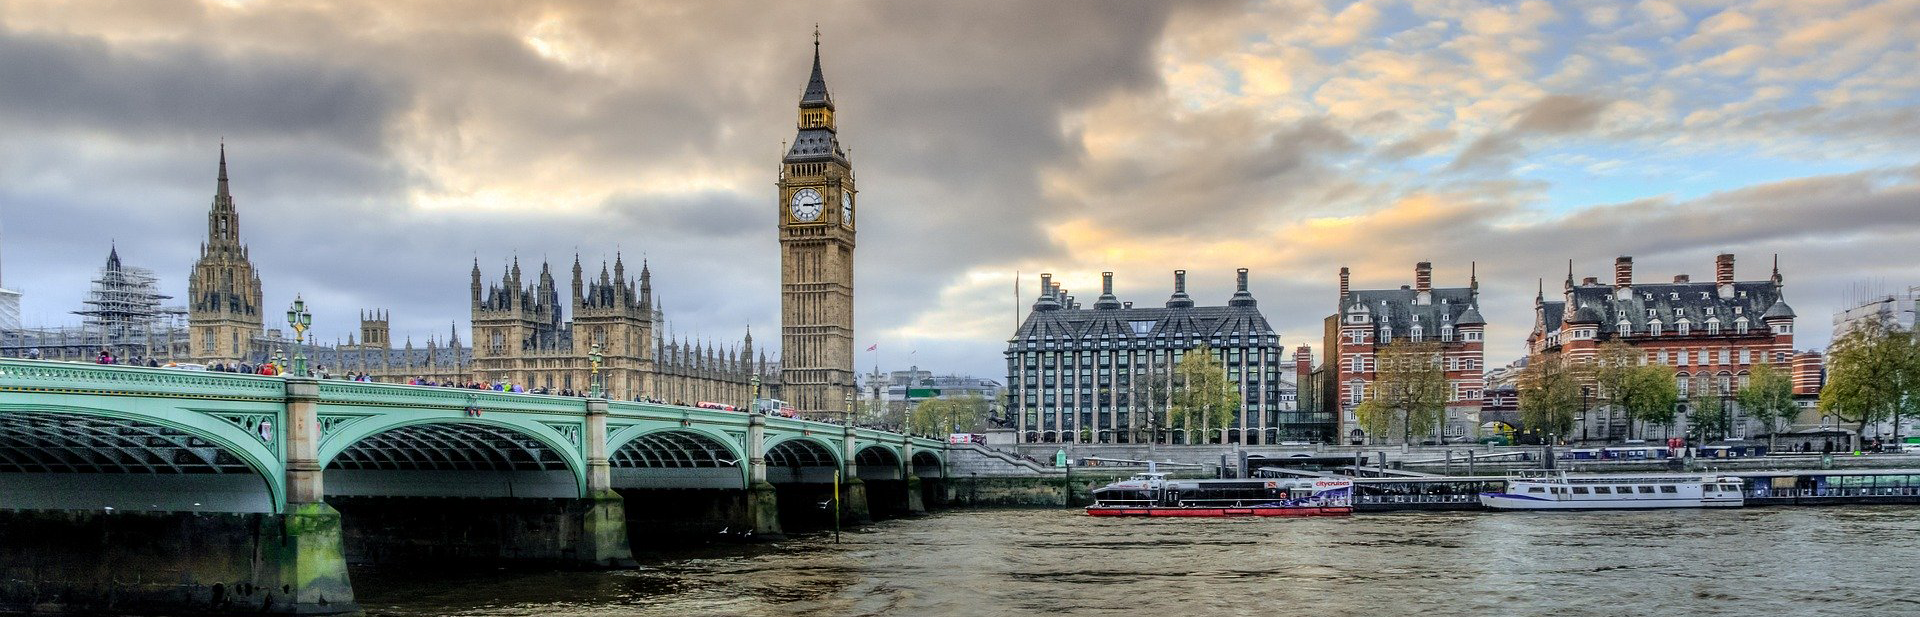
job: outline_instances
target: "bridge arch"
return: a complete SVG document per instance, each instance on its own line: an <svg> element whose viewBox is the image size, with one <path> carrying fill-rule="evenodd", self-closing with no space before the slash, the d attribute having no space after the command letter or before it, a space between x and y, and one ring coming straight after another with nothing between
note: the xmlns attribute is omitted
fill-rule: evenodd
<svg viewBox="0 0 1920 617"><path fill-rule="evenodd" d="M442 417L359 421L323 442L318 458L325 469L324 486L327 496L376 496L580 498L585 495L585 476L575 433L572 439L541 423L465 417Z"/></svg>
<svg viewBox="0 0 1920 617"><path fill-rule="evenodd" d="M858 476L864 480L904 480L904 474L899 456L894 447L876 444L867 446L857 450L854 459Z"/></svg>
<svg viewBox="0 0 1920 617"><path fill-rule="evenodd" d="M944 477L945 471L944 461L939 454L930 450L920 449L914 451L909 461L915 476L925 478Z"/></svg>
<svg viewBox="0 0 1920 617"><path fill-rule="evenodd" d="M699 428L681 427L640 431L621 441L608 453L614 488L702 488L739 489L747 487L748 477L746 458L727 435Z"/></svg>
<svg viewBox="0 0 1920 617"><path fill-rule="evenodd" d="M284 507L284 471L273 446L284 435L270 414L251 414L254 431L214 416L190 410L168 409L147 413L58 404L0 403L0 495L7 495L6 507L28 509L92 509L276 513Z"/></svg>
<svg viewBox="0 0 1920 617"><path fill-rule="evenodd" d="M768 481L774 483L832 483L834 471L841 467L840 459L833 444L821 439L795 436L771 442L765 449L765 459Z"/></svg>

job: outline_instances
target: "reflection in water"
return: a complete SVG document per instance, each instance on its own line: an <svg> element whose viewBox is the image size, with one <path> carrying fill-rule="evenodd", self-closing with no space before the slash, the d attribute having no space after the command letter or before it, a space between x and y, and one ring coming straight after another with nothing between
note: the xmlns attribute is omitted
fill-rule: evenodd
<svg viewBox="0 0 1920 617"><path fill-rule="evenodd" d="M1565 615L1710 614L1920 614L1905 572L1920 559L1920 508L1864 507L1573 513L1415 513L1338 518L1137 520L1086 517L1075 510L967 511L881 523L844 535L842 545L820 535L768 545L715 547L644 556L641 569L620 572L502 573L481 576L355 569L353 581L364 606L375 615L537 615L555 617L599 615L913 615L1279 615L1312 612L1328 615Z"/></svg>

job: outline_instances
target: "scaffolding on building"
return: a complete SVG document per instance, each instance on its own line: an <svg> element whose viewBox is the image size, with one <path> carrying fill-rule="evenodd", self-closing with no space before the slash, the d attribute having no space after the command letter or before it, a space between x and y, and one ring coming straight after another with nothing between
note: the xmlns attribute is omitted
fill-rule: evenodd
<svg viewBox="0 0 1920 617"><path fill-rule="evenodd" d="M0 333L0 355L57 359L90 359L103 350L123 359L137 358L164 360L186 356L187 312L185 307L163 305L173 297L160 293L157 278L150 269L122 265L116 249L110 252L107 262L93 281L82 309L72 312L83 317L81 325L50 328L15 328Z"/></svg>

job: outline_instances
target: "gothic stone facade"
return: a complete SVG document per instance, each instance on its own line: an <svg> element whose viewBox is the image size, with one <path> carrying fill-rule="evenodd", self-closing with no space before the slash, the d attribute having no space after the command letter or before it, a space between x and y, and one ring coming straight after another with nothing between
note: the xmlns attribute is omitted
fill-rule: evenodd
<svg viewBox="0 0 1920 617"><path fill-rule="evenodd" d="M1430 261L1416 264L1414 285L1382 290L1350 290L1350 271L1340 268L1338 311L1326 319L1323 363L1334 368L1325 372L1331 382L1324 384L1329 395L1320 402L1328 410L1337 410L1340 420L1340 435L1347 443L1362 443L1368 437L1353 410L1371 394L1372 384L1376 381L1377 355L1381 349L1396 342L1437 343L1442 354L1441 362L1450 386L1442 433L1446 439L1472 439L1478 426L1484 380L1484 320L1477 306L1478 278L1470 275L1467 288L1433 288Z"/></svg>
<svg viewBox="0 0 1920 617"><path fill-rule="evenodd" d="M566 321L550 267L544 263L536 281L525 281L516 258L498 283L484 288L477 261L471 273L473 376L478 381L506 382L531 388L590 391L592 366L589 354L597 350L601 356L600 377L610 399L646 398L684 404L707 402L744 406L751 401L756 376L761 383L763 397L774 388L771 365L763 354L755 360L750 332L737 348L666 341L656 333L660 315L652 292L649 267L644 264L637 280L627 277L622 258L617 256L610 272L604 264L597 281L585 279L577 256L573 265L570 309L574 319Z"/></svg>
<svg viewBox="0 0 1920 617"><path fill-rule="evenodd" d="M1546 301L1543 293L1535 298L1535 322L1527 343L1532 354L1563 352L1573 359L1591 358L1601 342L1623 341L1641 355L1644 362L1673 366L1684 398L1688 392L1727 395L1744 383L1753 364L1768 363L1783 370L1793 370L1793 311L1783 300L1783 281L1776 263L1768 280L1736 281L1733 254L1721 254L1716 258L1714 281L1694 283L1688 275L1676 275L1671 283L1635 283L1631 256L1616 258L1612 285L1603 284L1594 276L1575 284L1570 262L1561 300ZM1586 439L1617 439L1626 436L1626 418L1587 413L1578 429Z"/></svg>
<svg viewBox="0 0 1920 617"><path fill-rule="evenodd" d="M856 387L853 366L853 253L855 246L856 187L851 162L837 140L834 103L823 82L817 36L812 73L799 103L797 136L782 160L777 217L781 257L781 309L782 313L781 367L782 395L801 412L819 417L847 410Z"/></svg>
<svg viewBox="0 0 1920 617"><path fill-rule="evenodd" d="M260 278L250 261L248 248L239 238L237 212L230 192L225 153L223 144L220 153L217 187L208 219L208 236L189 279L189 343L193 360L204 363L239 363L251 354L254 340L264 336L264 315Z"/></svg>
<svg viewBox="0 0 1920 617"><path fill-rule="evenodd" d="M1264 444L1295 440L1324 440L1329 426L1321 414L1296 408L1291 372L1299 370L1297 361L1284 357L1278 334L1270 327L1247 288L1247 270L1240 269L1237 290L1225 306L1198 307L1185 291L1185 270L1175 271L1174 292L1164 307L1136 308L1112 295L1112 273L1104 273L1104 292L1091 308L1083 307L1043 273L1040 297L1009 342L1006 405L1024 442L1091 441L1103 443L1140 443L1159 433L1180 442ZM1242 410L1228 427L1215 427L1207 434L1168 434L1166 426L1154 426L1153 413L1163 414L1173 387L1173 370L1185 353L1203 342L1210 346L1243 396Z"/></svg>

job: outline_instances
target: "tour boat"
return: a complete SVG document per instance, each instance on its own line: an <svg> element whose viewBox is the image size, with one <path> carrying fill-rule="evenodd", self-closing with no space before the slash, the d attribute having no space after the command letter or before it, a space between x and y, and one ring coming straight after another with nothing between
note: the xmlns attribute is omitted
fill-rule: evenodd
<svg viewBox="0 0 1920 617"><path fill-rule="evenodd" d="M1483 506L1498 510L1578 510L1737 507L1745 505L1740 478L1705 476L1570 476L1561 471L1514 476L1507 481L1505 491L1479 493L1479 501Z"/></svg>
<svg viewBox="0 0 1920 617"><path fill-rule="evenodd" d="M1091 516L1162 516L1185 517L1263 516L1343 516L1351 514L1352 480L1343 478L1170 480L1163 473L1148 472L1093 490L1095 503L1086 509Z"/></svg>

